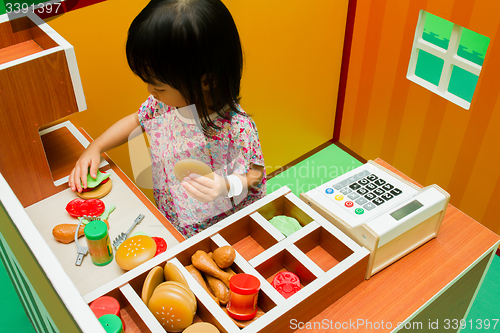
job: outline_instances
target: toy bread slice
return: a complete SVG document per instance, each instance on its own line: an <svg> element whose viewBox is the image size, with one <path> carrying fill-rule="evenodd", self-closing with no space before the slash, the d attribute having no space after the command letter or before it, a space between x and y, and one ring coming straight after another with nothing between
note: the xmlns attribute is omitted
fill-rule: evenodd
<svg viewBox="0 0 500 333"><path fill-rule="evenodd" d="M174 173L176 177L181 182L185 177L189 177L190 174L196 174L207 177L211 179L214 179L213 171L209 166L202 162L194 159L185 159L177 162L174 166Z"/></svg>
<svg viewBox="0 0 500 333"><path fill-rule="evenodd" d="M142 291L141 298L146 305L147 305L154 291L157 286L164 282L164 274L162 266L156 266L149 272L144 282Z"/></svg>
<svg viewBox="0 0 500 333"><path fill-rule="evenodd" d="M80 198L85 199L99 199L107 195L111 191L112 187L112 182L110 178L108 178L104 180L105 182L98 186L87 191L77 192L75 192Z"/></svg>

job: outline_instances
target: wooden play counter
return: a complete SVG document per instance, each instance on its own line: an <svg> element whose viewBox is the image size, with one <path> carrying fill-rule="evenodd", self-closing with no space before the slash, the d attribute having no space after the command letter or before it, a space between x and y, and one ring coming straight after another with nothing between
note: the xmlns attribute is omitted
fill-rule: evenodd
<svg viewBox="0 0 500 333"><path fill-rule="evenodd" d="M0 177L0 198L7 214L0 216L3 234L8 223L13 223L39 265L39 269L53 288L50 292L59 298L67 311L55 313L48 304L44 304L60 332L104 332L87 305L98 296L111 295L120 301L128 332L162 332L161 327L140 299L140 289L147 273L154 266L172 262L182 270L197 249L211 251L220 246L230 244L239 252L233 268L236 272L247 272L258 276L262 284L259 306L266 313L253 324L242 330L238 329L220 308L214 307L211 300L189 275L187 279L198 300L197 321L210 321L222 331L233 332L270 332L294 330L301 332L344 331L353 332L398 331L398 324L424 332L429 324L439 320L440 329L446 322L465 317L499 243L500 237L450 205L447 210L439 236L388 267L367 280L363 279L367 261L368 251L353 242L285 188L279 190L192 238L185 241L172 227L167 229L161 215L110 160L114 190L102 201L117 205L116 211L109 217L111 238L128 227L137 215L145 212L146 217L140 230L150 234L164 237L169 245L169 250L129 272L122 271L114 262L104 267L93 266L88 255L81 267L75 267L76 247L74 243L63 245L52 239L51 230L55 224L72 222L64 211L65 203L76 195L67 189L24 209L4 180ZM267 282L282 269L294 270L304 276L304 288L286 301ZM304 227L298 234L285 238L266 222L273 216L282 214L296 217ZM23 267L22 253L14 248L23 242L10 237L6 240ZM28 277L42 300L51 298L36 288L28 271ZM384 161L376 160L383 166L401 175ZM60 317L70 318L64 322Z"/></svg>

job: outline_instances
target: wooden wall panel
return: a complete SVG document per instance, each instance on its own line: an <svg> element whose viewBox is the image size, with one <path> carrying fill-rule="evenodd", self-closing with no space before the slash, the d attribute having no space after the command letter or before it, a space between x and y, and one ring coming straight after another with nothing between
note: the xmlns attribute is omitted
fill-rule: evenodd
<svg viewBox="0 0 500 333"><path fill-rule="evenodd" d="M25 17L8 22L4 22L0 24L0 48L6 47L27 41L31 38L31 33L29 29L28 21Z"/></svg>
<svg viewBox="0 0 500 333"><path fill-rule="evenodd" d="M68 115L78 110L64 51L59 51L0 71L0 127L2 131L0 135L0 171L20 201L25 207L67 188L66 184L58 187L54 186L39 134L39 127Z"/></svg>
<svg viewBox="0 0 500 333"><path fill-rule="evenodd" d="M500 170L496 167L500 162L500 157L497 153L500 140L500 79L500 63L494 59L500 59L500 3L488 1L450 0L392 0L378 1L357 1L357 6L340 139L340 143L367 159L382 158L424 185L437 183L451 193L451 203L494 231L500 234L500 221L497 217L495 203L500 200ZM420 10L424 10L490 38L489 46L470 109L466 110L409 81L406 77L415 30Z"/></svg>

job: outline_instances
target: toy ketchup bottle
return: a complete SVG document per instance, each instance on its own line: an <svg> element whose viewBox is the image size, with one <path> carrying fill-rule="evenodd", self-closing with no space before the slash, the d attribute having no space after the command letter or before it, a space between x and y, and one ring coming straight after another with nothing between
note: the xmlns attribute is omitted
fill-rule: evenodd
<svg viewBox="0 0 500 333"><path fill-rule="evenodd" d="M98 266L103 266L109 264L113 259L113 253L108 233L108 229L106 223L100 220L96 220L90 222L85 226L84 231L85 236L87 240L87 244L91 259L94 264Z"/></svg>
<svg viewBox="0 0 500 333"><path fill-rule="evenodd" d="M229 282L230 284L230 298L226 307L228 311L229 316L237 320L251 320L256 316L257 310L258 295L260 288L260 281L255 276L248 274L237 274L232 276Z"/></svg>

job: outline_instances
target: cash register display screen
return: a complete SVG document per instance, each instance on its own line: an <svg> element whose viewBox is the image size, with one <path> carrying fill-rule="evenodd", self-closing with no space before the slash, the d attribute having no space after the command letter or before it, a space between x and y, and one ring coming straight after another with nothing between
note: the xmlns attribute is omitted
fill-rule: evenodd
<svg viewBox="0 0 500 333"><path fill-rule="evenodd" d="M390 214L392 217L398 221L415 211L423 206L419 201L415 200L410 203L399 209Z"/></svg>

